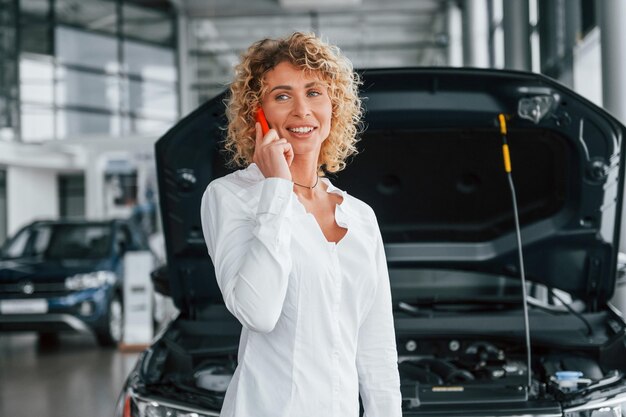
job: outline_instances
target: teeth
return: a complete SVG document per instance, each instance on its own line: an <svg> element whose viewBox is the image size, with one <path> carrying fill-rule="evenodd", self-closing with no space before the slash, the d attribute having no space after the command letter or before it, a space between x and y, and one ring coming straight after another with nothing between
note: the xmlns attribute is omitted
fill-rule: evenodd
<svg viewBox="0 0 626 417"><path fill-rule="evenodd" d="M299 127L297 128L290 128L289 130L296 133L308 133L313 130L313 127Z"/></svg>

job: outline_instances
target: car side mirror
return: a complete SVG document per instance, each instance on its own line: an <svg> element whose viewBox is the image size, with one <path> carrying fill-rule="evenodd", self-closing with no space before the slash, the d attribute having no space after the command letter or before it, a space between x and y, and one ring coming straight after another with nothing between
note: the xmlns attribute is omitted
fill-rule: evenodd
<svg viewBox="0 0 626 417"><path fill-rule="evenodd" d="M127 243L124 241L118 241L117 244L117 248L118 252L120 255L124 255L127 251L128 250Z"/></svg>

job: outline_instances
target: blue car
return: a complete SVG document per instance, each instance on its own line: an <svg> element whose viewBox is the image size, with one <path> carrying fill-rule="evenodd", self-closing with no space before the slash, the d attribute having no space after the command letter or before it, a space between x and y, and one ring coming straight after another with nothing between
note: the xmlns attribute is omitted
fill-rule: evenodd
<svg viewBox="0 0 626 417"><path fill-rule="evenodd" d="M122 293L123 257L127 250L147 250L146 238L133 223L123 220L93 221L51 221L36 221L24 227L5 243L0 253L0 331L37 331L44 335L65 331L92 331L101 346L115 345L122 339L124 310Z"/></svg>

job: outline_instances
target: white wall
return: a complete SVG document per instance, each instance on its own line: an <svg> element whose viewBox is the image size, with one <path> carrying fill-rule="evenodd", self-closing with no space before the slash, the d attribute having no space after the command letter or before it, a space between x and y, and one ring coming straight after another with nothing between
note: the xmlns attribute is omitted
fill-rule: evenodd
<svg viewBox="0 0 626 417"><path fill-rule="evenodd" d="M35 168L31 167L9 166L7 170L7 228L10 236L22 226L35 219L44 218L56 218L59 214L59 205L56 170Z"/></svg>

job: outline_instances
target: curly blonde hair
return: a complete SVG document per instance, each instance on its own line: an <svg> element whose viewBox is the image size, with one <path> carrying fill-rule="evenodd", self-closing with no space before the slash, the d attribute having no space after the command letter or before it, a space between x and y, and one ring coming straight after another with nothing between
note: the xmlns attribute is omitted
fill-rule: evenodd
<svg viewBox="0 0 626 417"><path fill-rule="evenodd" d="M318 171L335 172L345 169L347 157L358 152L356 146L361 128L362 107L358 92L361 81L348 59L342 55L338 47L327 44L314 34L296 32L287 37L278 39L263 39L252 44L242 56L241 61L235 68L234 80L230 86L230 94L226 102L226 113L228 120L227 134L224 145L226 150L230 153L229 164L244 167L252 163L256 139L255 126L255 113L266 90L264 79L265 75L282 62L287 62L318 77L327 85L332 107L331 129L328 137L322 144L318 161Z"/></svg>

